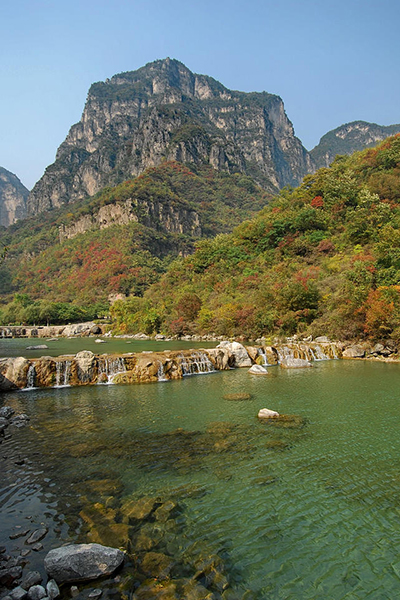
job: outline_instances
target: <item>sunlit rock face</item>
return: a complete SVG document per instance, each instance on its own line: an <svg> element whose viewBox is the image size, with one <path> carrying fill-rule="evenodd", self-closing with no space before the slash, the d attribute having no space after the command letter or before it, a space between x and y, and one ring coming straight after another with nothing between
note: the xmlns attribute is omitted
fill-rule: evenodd
<svg viewBox="0 0 400 600"><path fill-rule="evenodd" d="M26 205L29 194L29 190L22 184L18 177L9 171L1 167L0 168L0 225L7 227L26 216L27 212Z"/></svg>
<svg viewBox="0 0 400 600"><path fill-rule="evenodd" d="M196 164L209 164L218 171L247 173L268 191L275 191L287 184L297 185L305 174L313 171L313 166L309 154L295 136L292 124L287 117L280 97L266 92L248 93L229 90L211 77L192 73L186 66L176 60L166 59L150 63L136 71L119 74L104 82L95 83L91 86L80 122L72 126L65 140L58 149L55 162L49 166L30 194L28 202L28 216L95 194L106 185L114 185L138 175L146 169L167 160Z"/></svg>

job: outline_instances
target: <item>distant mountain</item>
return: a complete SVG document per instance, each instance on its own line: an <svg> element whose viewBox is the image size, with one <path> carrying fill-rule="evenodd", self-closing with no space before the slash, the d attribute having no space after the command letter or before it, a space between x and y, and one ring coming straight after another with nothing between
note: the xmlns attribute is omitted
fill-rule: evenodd
<svg viewBox="0 0 400 600"><path fill-rule="evenodd" d="M29 190L23 185L17 176L4 168L0 167L0 225L7 227L26 216L26 205L29 194Z"/></svg>
<svg viewBox="0 0 400 600"><path fill-rule="evenodd" d="M168 58L150 63L136 71L121 73L104 82L95 83L91 86L80 122L72 126L65 140L58 149L55 162L49 166L30 194L27 214L33 215L95 194L105 186L113 186L142 173L146 168L160 165L164 160L201 165L210 165L219 172L233 173L238 172L249 175L267 191L276 192L285 185L299 183L305 174L313 170L309 154L294 134L293 126L287 118L281 97L264 92L248 93L230 90L211 77L194 74L182 63Z"/></svg>
<svg viewBox="0 0 400 600"><path fill-rule="evenodd" d="M374 123L370 123L363 121L355 121L343 125L325 134L320 140L319 144L309 152L317 168L329 166L333 161L336 155L349 155L356 151L359 151L372 146L390 136L400 132L400 124L385 126L381 126Z"/></svg>

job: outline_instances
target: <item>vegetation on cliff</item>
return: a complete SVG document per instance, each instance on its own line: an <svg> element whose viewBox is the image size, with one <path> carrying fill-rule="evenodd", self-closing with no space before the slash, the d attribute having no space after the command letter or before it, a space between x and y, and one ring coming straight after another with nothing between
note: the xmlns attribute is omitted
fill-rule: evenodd
<svg viewBox="0 0 400 600"><path fill-rule="evenodd" d="M390 337L400 340L400 135L388 139L375 148L359 152L349 157L338 157L331 166L306 177L302 185L295 189L285 189L253 219L240 224L232 233L199 242L193 255L175 260L160 280L149 288L142 298L132 297L114 304L111 311L118 331L160 331L171 334L206 333L252 337L273 334L325 334L342 339L366 336L377 339Z"/></svg>

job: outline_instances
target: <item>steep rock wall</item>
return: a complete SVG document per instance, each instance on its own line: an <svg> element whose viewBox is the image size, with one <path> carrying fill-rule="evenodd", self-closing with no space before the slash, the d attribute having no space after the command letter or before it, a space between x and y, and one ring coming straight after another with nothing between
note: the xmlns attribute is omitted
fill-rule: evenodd
<svg viewBox="0 0 400 600"><path fill-rule="evenodd" d="M273 191L287 184L297 184L305 174L313 170L309 154L294 135L293 127L285 113L282 100L277 96L266 93L247 93L232 91L210 77L194 74L181 63L175 60L166 59L149 64L139 70L120 74L91 86L80 122L72 126L65 140L58 149L56 159L33 189L28 202L28 214L32 215L92 195L106 185L114 185L139 174L149 167L159 165L164 159L199 164L208 163L220 171L248 173L267 189Z"/></svg>

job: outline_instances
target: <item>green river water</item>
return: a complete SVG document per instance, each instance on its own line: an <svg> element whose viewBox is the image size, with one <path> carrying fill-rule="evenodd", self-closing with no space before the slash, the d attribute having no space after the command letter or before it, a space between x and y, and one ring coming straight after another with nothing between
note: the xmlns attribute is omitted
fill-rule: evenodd
<svg viewBox="0 0 400 600"><path fill-rule="evenodd" d="M0 542L10 547L9 535L17 524L33 518L50 526L44 550L68 541L84 541L85 532L78 514L85 501L96 502L101 498L101 481L112 482L121 503L126 497L157 496L174 499L181 505L180 525L165 545L169 553L184 562L186 558L213 554L222 557L231 590L239 590L237 597L301 600L394 599L400 596L400 408L399 397L400 365L357 361L322 361L310 369L286 370L272 366L267 377L250 376L245 369L188 377L178 381L144 385L120 386L106 385L9 393L0 400L31 416L31 426L15 432L11 440L0 445L3 454L8 442L13 451L29 460L16 479L2 478L0 501ZM286 426L259 422L256 417L258 410L265 407L303 418ZM244 392L251 394L249 401L228 401L223 395ZM95 493L92 482L100 482Z"/></svg>

